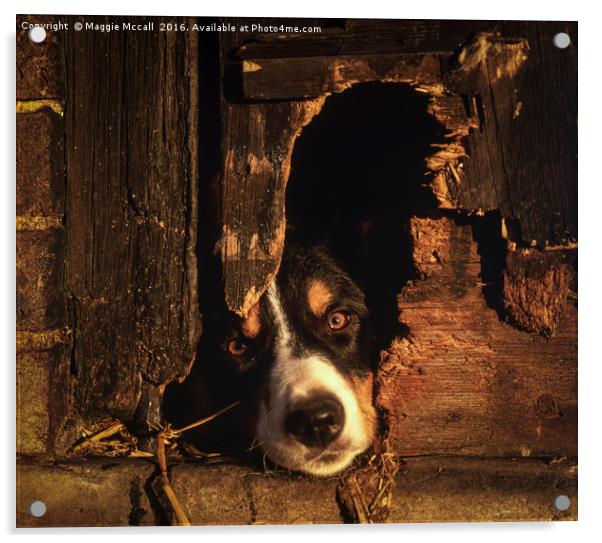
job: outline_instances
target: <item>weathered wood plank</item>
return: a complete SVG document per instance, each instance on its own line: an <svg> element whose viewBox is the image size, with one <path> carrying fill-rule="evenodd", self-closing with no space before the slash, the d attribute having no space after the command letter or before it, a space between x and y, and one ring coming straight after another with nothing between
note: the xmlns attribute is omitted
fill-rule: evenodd
<svg viewBox="0 0 602 543"><path fill-rule="evenodd" d="M73 365L76 405L84 416L104 412L130 419L142 394L155 413L145 415L152 420L158 416L158 389L167 381L185 374L192 360L200 330L200 316L197 308L195 243L196 239L197 132L196 33L124 33L68 32L66 38L67 107L65 111L67 187L66 226L68 233L66 286L70 299L70 312L74 334ZM109 19L97 18L99 24Z"/></svg>
<svg viewBox="0 0 602 543"><path fill-rule="evenodd" d="M432 86L441 86L441 70L438 54L369 54L365 55L324 57L300 57L280 59L263 59L245 60L230 67L241 70L242 90L243 98L250 100L295 99L317 97L325 94L341 92L357 83L376 81L387 83L406 83L425 88Z"/></svg>
<svg viewBox="0 0 602 543"><path fill-rule="evenodd" d="M285 232L284 199L294 141L301 129L321 107L322 100L312 102L297 102L282 104L226 105L223 117L224 143L224 165L222 181L222 235L219 241L225 286L226 302L231 310L244 315L257 301L277 271L282 253Z"/></svg>
<svg viewBox="0 0 602 543"><path fill-rule="evenodd" d="M323 28L321 32L286 34L281 33L269 34L256 32L246 36L244 42L233 54L239 59L282 58L316 56L351 55L360 55L378 53L418 53L444 51L453 51L461 45L468 35L478 32L491 31L500 24L496 21L391 20L363 19L316 20L308 19L292 19L290 24L301 26L317 25Z"/></svg>
<svg viewBox="0 0 602 543"><path fill-rule="evenodd" d="M280 103L244 104L228 101L226 95L222 94L222 145L221 211L222 233L219 242L226 302L229 309L244 315L257 301L277 271L282 253L286 225L284 213L284 199L294 141L304 125L320 110L323 100ZM232 37L227 35L221 39L222 66L233 46Z"/></svg>
<svg viewBox="0 0 602 543"><path fill-rule="evenodd" d="M408 330L407 336L395 339L389 349L382 353L377 378L377 402L385 409L391 430L391 445L402 454L534 455L550 456L575 455L577 450L577 313L574 302L569 301L555 336L550 339L520 331L501 321L495 308L489 307L485 299L481 256L470 225L457 225L450 219L416 219L411 220L410 231L414 245L414 262L422 278L408 284L398 297L399 320Z"/></svg>
<svg viewBox="0 0 602 543"><path fill-rule="evenodd" d="M508 27L520 41L481 34L460 53L461 66L445 77L446 88L465 97L466 104L473 104L479 119L479 126L463 141L466 151L462 179L452 191L456 193L459 206L465 209L500 210L503 217L515 220L521 229L516 241L529 243L534 239L539 246L571 243L577 239L577 27L575 23L522 23ZM556 49L552 42L553 35L561 30L567 32L575 40L567 50Z"/></svg>

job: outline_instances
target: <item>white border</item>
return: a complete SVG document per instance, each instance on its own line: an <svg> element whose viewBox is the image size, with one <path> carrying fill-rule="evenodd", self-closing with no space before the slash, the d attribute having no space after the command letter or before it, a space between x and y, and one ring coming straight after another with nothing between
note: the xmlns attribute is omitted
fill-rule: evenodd
<svg viewBox="0 0 602 543"><path fill-rule="evenodd" d="M14 110L15 36L14 17L15 13L181 15L236 15L241 16L469 19L579 20L579 190L580 268L579 375L580 432L579 523L492 524L301 527L198 528L179 530L177 536L187 535L199 538L223 535L265 540L286 537L288 541L305 541L310 537L343 537L358 541L370 538L399 541L418 538L423 541L476 541L541 540L566 543L567 539L592 540L600 533L601 480L598 453L602 448L600 429L602 374L598 343L600 337L598 316L601 312L600 281L600 207L602 203L600 151L602 120L600 113L600 45L602 20L591 2L568 1L526 2L522 0L506 0L494 3L471 0L460 2L441 0L395 4L389 0L372 0L358 4L304 0L300 2L251 2L205 3L108 0L96 4L80 2L25 0L1 5L3 75L0 85L3 124L0 130L3 171L1 232L3 254L2 277L2 335L4 383L3 411L9 417L4 422L4 444L0 448L4 472L1 514L5 532L14 536L14 330L15 316L14 294L14 181L15 175ZM72 536L102 539L108 537L128 537L163 538L176 532L166 528L132 529L117 528L101 530L65 529L34 532L52 540Z"/></svg>

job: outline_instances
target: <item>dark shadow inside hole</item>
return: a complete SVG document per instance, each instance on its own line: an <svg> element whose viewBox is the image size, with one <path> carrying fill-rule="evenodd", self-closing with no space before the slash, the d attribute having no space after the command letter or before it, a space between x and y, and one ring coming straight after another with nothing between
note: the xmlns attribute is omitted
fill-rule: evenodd
<svg viewBox="0 0 602 543"><path fill-rule="evenodd" d="M376 348L384 347L400 331L397 316L396 295L407 281L415 276L410 244L405 226L410 215L431 213L437 206L430 189L426 187L426 158L433 153L433 144L442 143L445 130L428 112L428 97L403 84L361 83L340 94L329 97L320 113L303 131L295 144L286 199L286 213L292 236L311 243L327 240L337 258L365 291L378 337Z"/></svg>
<svg viewBox="0 0 602 543"><path fill-rule="evenodd" d="M506 241L502 236L501 231L502 217L498 210L488 212L481 216L472 217L473 240L477 243L481 262L481 278L483 285L482 289L483 295L488 306L495 310L500 320L505 321L507 316L502 303L503 295L503 272L505 268L506 252Z"/></svg>
<svg viewBox="0 0 602 543"><path fill-rule="evenodd" d="M199 107L198 128L200 145L198 151L199 177L197 246L196 250L198 261L198 299L200 311L203 317L201 340L196 353L196 361L183 382L173 381L167 385L163 398L163 417L176 428L180 428L212 413L237 398L226 376L219 373L220 369L215 362L216 337L220 331L215 316L227 312L222 287L222 273L219 260L213 252L220 234L221 186L220 172L221 164L220 72L218 36L208 33L199 36L199 46L206 54L198 56L199 92L203 99ZM207 445L203 450L229 450L233 448L229 435L223 435L222 428L232 429L232 434L237 434L236 418L230 414L221 418L218 424L209 424L201 431L187 433L186 438L193 437L192 441ZM223 388L208 390L208 382L220 384ZM220 21L208 19L207 24Z"/></svg>

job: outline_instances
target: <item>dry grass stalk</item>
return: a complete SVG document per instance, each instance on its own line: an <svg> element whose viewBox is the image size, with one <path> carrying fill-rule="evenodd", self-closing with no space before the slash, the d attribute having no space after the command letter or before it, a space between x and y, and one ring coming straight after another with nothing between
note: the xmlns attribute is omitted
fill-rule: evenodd
<svg viewBox="0 0 602 543"><path fill-rule="evenodd" d="M352 471L345 475L338 489L340 499L348 514L356 523L378 523L386 521L392 502L392 497L395 481L395 476L399 468L399 463L394 454L390 451L388 438L385 438L380 447L380 452L372 456L366 466Z"/></svg>
<svg viewBox="0 0 602 543"><path fill-rule="evenodd" d="M95 431L83 430L83 438L68 451L69 456L81 456L87 454L99 456L108 456L151 457L156 456L160 471L160 476L154 481L152 486L168 517L175 520L175 524L183 526L189 526L190 522L171 485L168 477L166 449L175 445L175 441L185 432L203 425L213 420L238 405L241 402L235 402L211 415L179 429L172 429L168 423L156 433L156 453L138 450L137 445L137 439L128 432L124 424L120 421L106 420L100 421L99 426L105 424L100 430ZM219 456L219 453L202 453L198 451L194 456L208 457ZM108 439L117 437L119 439ZM159 484L155 484L158 480Z"/></svg>
<svg viewBox="0 0 602 543"><path fill-rule="evenodd" d="M191 525L184 510L171 486L167 472L167 464L165 452L166 439L163 430L161 430L156 437L156 452L157 460L161 473L160 477L162 490L176 519L176 524L180 526L189 526Z"/></svg>
<svg viewBox="0 0 602 543"><path fill-rule="evenodd" d="M72 447L68 452L68 456L78 456L89 455L113 457L130 455L133 456L142 456L145 452L137 450L137 439L128 432L124 424L119 421L108 421L104 420L99 424L109 424L98 431L83 430L83 438ZM114 437L116 439L108 439Z"/></svg>
<svg viewBox="0 0 602 543"><path fill-rule="evenodd" d="M207 423L235 407L241 402L237 401L224 408L213 414L207 417L203 418L180 429L176 430L169 429L168 431L169 426L165 429L165 434L168 439L178 439L181 435L183 433L187 431L201 426Z"/></svg>
<svg viewBox="0 0 602 543"><path fill-rule="evenodd" d="M161 495L157 491L157 486L153 483L153 488L160 502L164 505L164 509L168 509L165 513L171 518L175 518L176 525L183 526L190 526L190 522L170 483L167 471L167 460L165 451L170 442L179 438L185 432L203 425L213 420L222 414L238 405L241 402L236 402L209 416L199 420L183 428L175 430L168 425L159 431L156 437L156 455L160 470L160 491L165 499L161 499Z"/></svg>

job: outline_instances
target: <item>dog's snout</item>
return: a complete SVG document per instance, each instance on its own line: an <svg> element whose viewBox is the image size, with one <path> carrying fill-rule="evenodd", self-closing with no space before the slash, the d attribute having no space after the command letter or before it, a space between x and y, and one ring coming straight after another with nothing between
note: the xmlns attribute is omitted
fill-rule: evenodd
<svg viewBox="0 0 602 543"><path fill-rule="evenodd" d="M336 439L342 431L345 421L345 415L343 407L336 398L329 396L321 396L312 398L294 406L285 417L285 430L300 442L310 447L324 448Z"/></svg>

